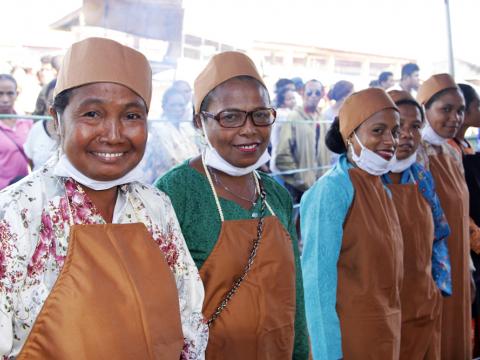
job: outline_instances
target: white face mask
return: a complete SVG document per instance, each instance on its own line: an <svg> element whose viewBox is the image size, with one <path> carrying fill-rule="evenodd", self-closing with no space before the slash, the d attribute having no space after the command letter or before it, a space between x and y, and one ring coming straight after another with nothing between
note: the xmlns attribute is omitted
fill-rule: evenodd
<svg viewBox="0 0 480 360"><path fill-rule="evenodd" d="M379 176L389 172L390 168L391 161L389 161L380 156L363 145L354 131L354 135L361 148L360 156L357 156L353 147L351 144L352 155L352 159L358 167L370 174L373 175Z"/></svg>
<svg viewBox="0 0 480 360"><path fill-rule="evenodd" d="M425 125L423 129L422 130L422 139L427 142L432 144L435 145L439 146L445 143L448 139L444 138L437 134L433 128L431 126L428 120L427 120Z"/></svg>
<svg viewBox="0 0 480 360"><path fill-rule="evenodd" d="M90 178L75 168L66 155L67 154L62 154L58 162L54 168L54 175L62 177L68 177L72 178L79 183L87 187L97 191L109 189L121 185L137 181L139 182L143 182L143 172L139 164L129 172L120 178L114 180L106 181L95 180Z"/></svg>
<svg viewBox="0 0 480 360"><path fill-rule="evenodd" d="M406 159L398 160L395 154L392 160L391 161L390 171L394 173L401 173L412 166L416 161L417 157L417 151L414 152L414 153L407 158Z"/></svg>
<svg viewBox="0 0 480 360"><path fill-rule="evenodd" d="M248 174L255 170L269 161L270 157L266 148L264 152L255 163L247 167L243 168L237 167L231 164L224 159L211 144L208 138L208 136L205 130L205 123L202 117L202 124L204 131L205 138L207 142L207 147L205 148L205 152L203 160L206 165L223 172L231 176L243 176Z"/></svg>

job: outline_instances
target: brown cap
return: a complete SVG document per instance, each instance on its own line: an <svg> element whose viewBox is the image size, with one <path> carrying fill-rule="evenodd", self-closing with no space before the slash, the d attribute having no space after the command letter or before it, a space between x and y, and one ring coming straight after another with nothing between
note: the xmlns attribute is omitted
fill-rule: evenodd
<svg viewBox="0 0 480 360"><path fill-rule="evenodd" d="M194 84L194 100L195 112L197 115L200 111L200 107L203 100L207 95L211 91L219 85L232 78L239 76L249 76L257 80L264 85L263 80L259 74L255 65L251 59L246 55L242 53L233 51L228 51L213 56L202 72L196 77Z"/></svg>
<svg viewBox="0 0 480 360"><path fill-rule="evenodd" d="M378 112L385 109L393 109L399 111L392 100L383 89L377 88L370 88L354 93L347 98L339 110L339 122L340 132L345 143L354 130L373 115Z"/></svg>
<svg viewBox="0 0 480 360"><path fill-rule="evenodd" d="M149 108L152 94L152 74L150 66L145 56L141 53L133 49L112 40L101 38L88 38L79 42L73 44L68 50L64 57L62 65L58 74L57 81L54 91L54 97L65 90L88 84L100 82L110 82L120 84L129 88L136 93L145 101L147 108Z"/></svg>
<svg viewBox="0 0 480 360"><path fill-rule="evenodd" d="M389 90L387 94L389 95L394 102L396 104L401 101L412 101L418 104L418 103L414 97L408 92L403 90Z"/></svg>
<svg viewBox="0 0 480 360"><path fill-rule="evenodd" d="M451 75L444 73L446 74L437 74L432 76L421 85L418 91L417 96L417 100L421 105L425 105L434 95L443 90L453 88L457 88L457 85Z"/></svg>

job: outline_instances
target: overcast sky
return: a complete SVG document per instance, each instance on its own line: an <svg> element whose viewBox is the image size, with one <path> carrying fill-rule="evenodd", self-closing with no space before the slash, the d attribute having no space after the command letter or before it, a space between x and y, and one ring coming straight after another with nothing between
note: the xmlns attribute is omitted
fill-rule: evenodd
<svg viewBox="0 0 480 360"><path fill-rule="evenodd" d="M414 58L423 61L438 61L447 60L446 20L444 0L243 0L184 0L185 13L184 24L185 31L229 43L247 44L253 40L261 40L296 43L346 50ZM2 20L3 30L0 34L0 42L7 37L20 45L24 41L63 16L81 6L82 0L0 0L3 15ZM480 50L476 36L480 13L480 0L450 0L455 56L480 65Z"/></svg>

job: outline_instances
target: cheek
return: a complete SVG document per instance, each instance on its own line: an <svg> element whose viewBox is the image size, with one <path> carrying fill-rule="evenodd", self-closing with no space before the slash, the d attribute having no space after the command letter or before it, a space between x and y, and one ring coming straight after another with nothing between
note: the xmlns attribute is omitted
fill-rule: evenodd
<svg viewBox="0 0 480 360"><path fill-rule="evenodd" d="M129 125L124 128L124 136L136 147L141 149L145 148L148 135L148 131L146 123L138 123L140 124Z"/></svg>
<svg viewBox="0 0 480 360"><path fill-rule="evenodd" d="M381 138L378 138L373 136L369 136L364 142L364 146L369 149L373 151L376 151L378 146L381 144Z"/></svg>
<svg viewBox="0 0 480 360"><path fill-rule="evenodd" d="M413 139L415 150L418 147L421 141L421 130L420 130L413 132Z"/></svg>
<svg viewBox="0 0 480 360"><path fill-rule="evenodd" d="M439 111L432 110L427 112L427 117L430 124L432 128L437 129L441 127L442 127L443 123L448 120L448 116L446 116Z"/></svg>

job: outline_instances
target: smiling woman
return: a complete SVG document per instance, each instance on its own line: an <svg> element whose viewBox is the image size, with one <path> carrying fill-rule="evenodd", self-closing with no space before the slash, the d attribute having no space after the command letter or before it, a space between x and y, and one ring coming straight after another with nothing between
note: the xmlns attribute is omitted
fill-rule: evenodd
<svg viewBox="0 0 480 360"><path fill-rule="evenodd" d="M60 156L53 158L39 170L0 194L0 250L0 355L20 359L78 359L82 358L149 359L203 359L209 332L201 314L204 292L198 272L187 248L169 198L155 188L141 184L141 173L138 167L144 153L147 136L146 122L151 95L151 70L146 58L138 52L108 39L91 38L72 45L65 57L54 92L54 104L51 110L60 140Z"/></svg>
<svg viewBox="0 0 480 360"><path fill-rule="evenodd" d="M208 145L202 155L185 162L160 178L155 185L170 195L188 246L200 271L206 293L203 311L210 329L206 359L228 358L233 359L307 359L309 354L303 299L303 291L296 233L292 217L292 202L286 190L265 174L255 171L269 160L267 148L276 113L270 106L269 94L253 62L244 53L226 52L214 56L195 82L195 125L202 130Z"/></svg>
<svg viewBox="0 0 480 360"><path fill-rule="evenodd" d="M465 101L460 90L452 77L447 74L436 74L425 81L419 89L417 99L426 109L426 123L422 133L422 144L419 151L419 157L423 166L431 171L436 184L437 191L449 225L451 229L451 234L446 240L450 254L453 292L451 297L443 299L441 333L441 359L471 359L471 314L470 275L469 200L469 194L465 179L461 155L447 140L454 138L464 121Z"/></svg>
<svg viewBox="0 0 480 360"><path fill-rule="evenodd" d="M402 247L402 236L396 210L389 191L384 186L380 176L388 172L397 146L397 135L399 123L398 109L384 90L371 88L353 94L345 100L326 138L326 144L333 151L341 155L336 165L307 191L301 201L301 229L304 246L302 260L304 279L306 312L314 359L399 359L401 322L400 291L403 274Z"/></svg>

